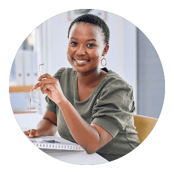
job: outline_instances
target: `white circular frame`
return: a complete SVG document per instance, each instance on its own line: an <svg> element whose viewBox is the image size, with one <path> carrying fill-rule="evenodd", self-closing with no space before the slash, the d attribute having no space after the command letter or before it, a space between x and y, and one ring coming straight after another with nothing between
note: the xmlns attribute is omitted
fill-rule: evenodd
<svg viewBox="0 0 174 174"><path fill-rule="evenodd" d="M9 48L6 54L3 64L2 68L1 79L3 79L4 85L1 90L2 94L2 106L6 120L13 134L19 142L29 153L40 161L49 166L58 170L70 173L76 173L74 174L83 173L104 173L116 170L125 166L129 164L137 159L145 153L156 141L161 134L167 123L169 116L170 116L173 103L173 94L174 85L170 82L173 77L173 73L170 59L164 45L158 36L153 29L138 16L130 11L122 7L115 4L104 1L99 0L95 0L94 4L92 0L85 1L79 0L74 0L70 2L70 1L56 5L42 12L29 21L19 32L14 39ZM11 66L15 56L20 46L24 40L35 28L48 19L58 14L68 11L76 9L97 9L107 11L118 15L126 19L131 22L141 30L148 38L154 46L159 56L164 70L165 80L165 98L163 107L158 121L153 130L143 143L139 145L136 149L119 159L114 161L99 165L78 165L70 164L60 161L49 156L30 144L18 125L14 117L11 107L9 97L9 78Z"/></svg>

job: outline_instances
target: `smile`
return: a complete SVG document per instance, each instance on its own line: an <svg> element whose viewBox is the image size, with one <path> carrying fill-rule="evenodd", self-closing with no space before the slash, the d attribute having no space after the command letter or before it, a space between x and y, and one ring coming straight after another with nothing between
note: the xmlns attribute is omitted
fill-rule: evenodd
<svg viewBox="0 0 174 174"><path fill-rule="evenodd" d="M87 63L89 61L87 60L79 60L75 58L72 59L76 61L75 62L79 65L83 65Z"/></svg>

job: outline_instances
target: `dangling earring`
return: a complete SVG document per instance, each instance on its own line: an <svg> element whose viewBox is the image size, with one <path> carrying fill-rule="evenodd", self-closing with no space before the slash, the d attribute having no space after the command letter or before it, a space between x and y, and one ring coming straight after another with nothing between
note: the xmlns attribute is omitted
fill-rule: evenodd
<svg viewBox="0 0 174 174"><path fill-rule="evenodd" d="M101 64L104 68L107 64L107 62L106 58L103 57L101 60ZM103 60L105 60L105 64L103 64Z"/></svg>

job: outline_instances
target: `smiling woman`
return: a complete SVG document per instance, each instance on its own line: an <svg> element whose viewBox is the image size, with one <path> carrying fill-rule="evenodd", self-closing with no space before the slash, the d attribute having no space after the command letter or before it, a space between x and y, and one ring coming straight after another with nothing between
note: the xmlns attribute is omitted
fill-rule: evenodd
<svg viewBox="0 0 174 174"><path fill-rule="evenodd" d="M97 77L96 81L97 80L99 75L104 76L105 73L99 69L99 63L102 56L105 56L109 48L109 44L108 46L104 41L104 38L102 30L98 27L93 24L81 22L77 22L79 23L74 24L72 28L71 29L69 39L69 44L67 53L68 57L68 60L73 68L75 69L77 73L84 73L89 72L94 73Z"/></svg>
<svg viewBox="0 0 174 174"><path fill-rule="evenodd" d="M90 154L96 152L109 161L111 161L123 156L131 151L139 145L139 141L135 130L133 117L135 106L132 87L125 82L118 74L106 68L100 69L99 66L102 56L106 55L109 49L109 29L104 21L95 15L87 14L79 17L72 22L69 28L68 35L69 39L67 53L67 59L73 68L60 68L53 77L48 74L41 75L38 82L33 89L40 87L43 94L47 94L46 99L48 105L44 117L38 125L36 130L23 132L30 137L52 135L58 130L60 136L66 139L77 143L81 146Z"/></svg>

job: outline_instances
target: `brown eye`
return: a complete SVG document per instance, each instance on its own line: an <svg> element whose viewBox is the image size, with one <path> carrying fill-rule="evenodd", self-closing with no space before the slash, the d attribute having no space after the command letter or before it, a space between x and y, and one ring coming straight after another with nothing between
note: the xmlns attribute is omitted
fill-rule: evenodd
<svg viewBox="0 0 174 174"><path fill-rule="evenodd" d="M77 44L77 42L74 42L74 41L70 43L72 46L76 46Z"/></svg>
<svg viewBox="0 0 174 174"><path fill-rule="evenodd" d="M95 45L90 43L86 45L88 46L87 47L91 48L89 47L95 47Z"/></svg>

